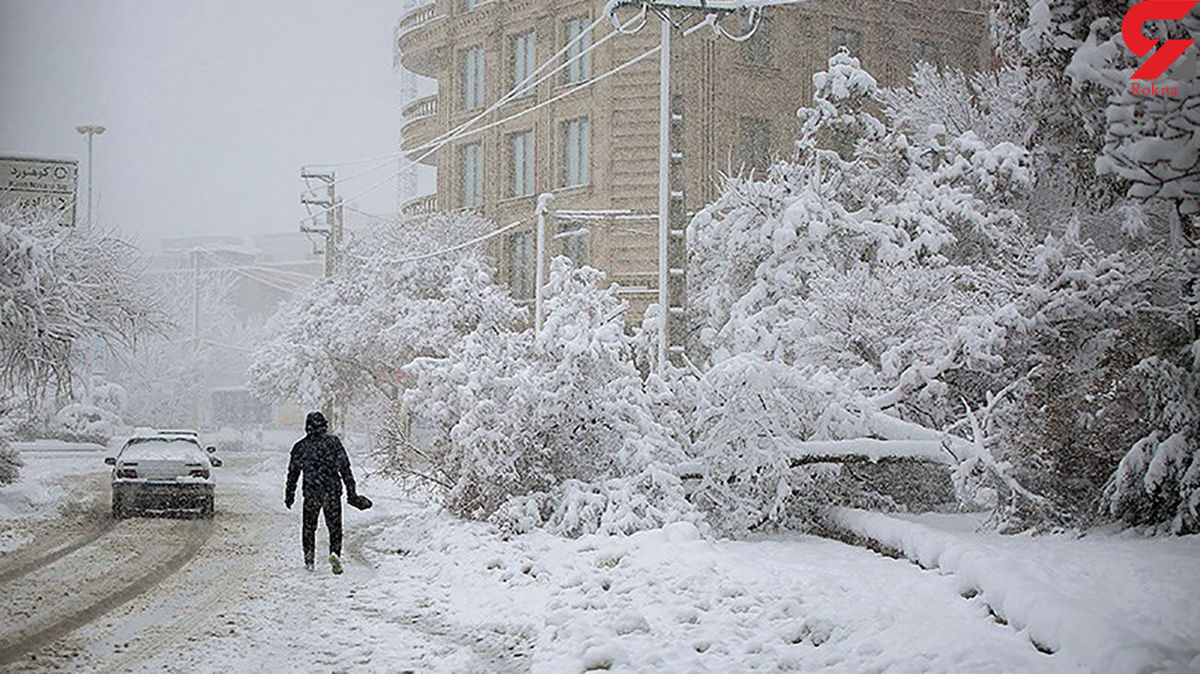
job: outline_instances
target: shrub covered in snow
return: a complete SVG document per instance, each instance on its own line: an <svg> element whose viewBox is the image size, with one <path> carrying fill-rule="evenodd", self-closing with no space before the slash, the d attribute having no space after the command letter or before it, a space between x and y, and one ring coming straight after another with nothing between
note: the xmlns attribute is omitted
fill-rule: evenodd
<svg viewBox="0 0 1200 674"><path fill-rule="evenodd" d="M564 535L629 532L696 517L686 500L676 467L684 461L683 449L667 428L655 420L646 386L633 363L632 339L622 329L626 306L612 288L600 289L601 273L591 268L572 269L564 257L553 261L546 291L546 317L542 332L475 330L455 352L439 358L421 358L405 369L417 382L404 398L413 415L434 428L429 448L413 451L413 463L429 471L428 479L441 485L447 507L460 516L497 521L520 532L539 526Z"/></svg>
<svg viewBox="0 0 1200 674"><path fill-rule="evenodd" d="M1134 525L1147 525L1155 529L1179 534L1200 533L1200 396L1196 393L1200 385L1199 367L1189 370L1159 359L1147 359L1134 368L1140 388L1164 424L1136 442L1124 457L1104 488L1104 508L1108 514ZM1193 344L1194 357L1200 358L1200 341Z"/></svg>
<svg viewBox="0 0 1200 674"><path fill-rule="evenodd" d="M9 445L14 436L14 431L19 422L21 411L18 407L18 403L15 397L0 393L0 486L15 483L19 478L23 462L18 452Z"/></svg>
<svg viewBox="0 0 1200 674"><path fill-rule="evenodd" d="M93 405L81 403L69 403L56 414L49 430L53 436L71 442L90 442L103 445L107 444L121 424L120 418L114 413Z"/></svg>

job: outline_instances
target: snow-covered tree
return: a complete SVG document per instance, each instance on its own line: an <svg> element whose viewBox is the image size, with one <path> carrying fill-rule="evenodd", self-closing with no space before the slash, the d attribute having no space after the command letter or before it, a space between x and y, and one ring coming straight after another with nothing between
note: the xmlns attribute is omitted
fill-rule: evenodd
<svg viewBox="0 0 1200 674"><path fill-rule="evenodd" d="M58 226L52 212L11 206L0 209L0 400L0 478L0 482L15 480L17 460L6 444L19 416L13 400L21 400L27 410L39 403L49 388L62 395L71 393L77 365L82 362L82 352L99 339L112 349L130 346L141 335L161 325L162 319L155 296L142 285L138 270L139 253L134 247L107 233Z"/></svg>
<svg viewBox="0 0 1200 674"><path fill-rule="evenodd" d="M270 323L250 367L250 382L264 397L291 400L313 409L330 400L367 416L386 452L398 451L408 433L400 413L400 399L406 384L402 367L417 357L445 355L455 349L464 336L474 331L505 331L521 318L522 311L512 303L505 291L492 282L492 273L476 246L447 254L428 255L473 239L491 229L491 224L471 214L423 216L357 233L340 254L335 276L318 281L283 307Z"/></svg>
<svg viewBox="0 0 1200 674"><path fill-rule="evenodd" d="M651 413L653 402L634 364L632 339L623 331L623 316L627 307L612 287L601 289L602 273L590 268L572 269L566 257L553 260L546 290L546 317L542 332L475 330L456 351L440 358L421 358L405 369L417 380L404 399L414 414L436 429L429 447L421 451L432 480L443 488L447 507L461 516L497 521L518 531L541 527L560 534L625 533L697 517L686 500L677 468L685 459L680 443Z"/></svg>
<svg viewBox="0 0 1200 674"><path fill-rule="evenodd" d="M1023 428L1056 428L1057 444L1024 431L1028 453L1045 460L1046 446L1066 449L1054 464L1075 466L1072 482L1080 493L1094 493L1110 471L1100 511L1128 522L1178 531L1195 531L1194 474L1188 473L1197 443L1196 406L1197 339L1200 335L1200 233L1197 229L1200 203L1200 84L1186 68L1195 55L1186 55L1155 84L1163 94L1136 93L1132 85L1147 89L1149 82L1130 78L1143 61L1126 43L1121 21L1131 2L1071 0L1001 0L993 5L993 29L1001 58L1028 71L1031 84L1028 105L1042 159L1036 169L1043 183L1056 179L1074 188L1066 236L1053 246L1061 273L1048 288L1047 302L1036 316L1031 356L1044 362L1027 399L1032 418L1019 414L1010 423ZM1179 20L1147 22L1141 30L1149 40L1200 38L1200 9L1194 7ZM1042 474L1066 481L1063 469Z"/></svg>
<svg viewBox="0 0 1200 674"><path fill-rule="evenodd" d="M1138 95L1131 85L1150 86L1148 81L1129 79L1144 60L1125 44L1121 21L1132 4L1123 0L1000 0L993 4L993 33L999 55L1008 63L1021 66L1030 72L1028 103L1039 149L1048 156L1047 166L1069 167L1072 181L1081 196L1100 197L1102 203L1110 203L1114 195L1124 193L1137 200L1165 199L1186 219L1185 234L1193 246L1198 245L1195 216L1200 210L1200 161L1194 148L1200 145L1200 82L1182 70L1190 57L1186 56L1155 85L1168 91L1167 95ZM1142 30L1147 39L1200 38L1200 9L1194 7L1179 21L1147 21Z"/></svg>
<svg viewBox="0 0 1200 674"><path fill-rule="evenodd" d="M0 385L37 394L51 383L65 389L71 387L73 358L94 339L104 340L112 348L131 345L137 337L160 324L161 318L154 295L142 284L138 269L139 252L133 246L107 233L57 226L50 213L22 210L12 205L0 211Z"/></svg>
<svg viewBox="0 0 1200 674"><path fill-rule="evenodd" d="M790 455L768 439L814 440L848 438L910 442L940 440L958 464L954 482L966 502L989 503L1007 528L1086 523L1122 454L1136 442L1145 460L1128 459L1123 475L1148 475L1145 490L1120 489L1118 513L1130 513L1133 496L1175 489L1168 510L1189 502L1190 463L1178 459L1177 443L1164 443L1172 471L1150 470L1150 449L1187 427L1171 409L1194 408L1194 387L1179 386L1153 395L1140 385L1142 370L1186 372L1192 365L1195 263L1165 245L1172 211L1108 196L1112 205L1096 209L1070 203L1104 184L1060 169L1042 145L1048 117L1029 123L1030 110L1010 94L1041 71L1009 70L971 77L919 67L907 88L882 92L856 61L843 54L832 57L829 70L814 76L814 102L800 111L801 131L794 159L774 166L764 181L730 180L722 197L695 216L689 233L695 345L707 378L744 358L754 358L766 381L809 382L803 387L730 382L722 388L751 391L748 400L770 423L735 414L722 420L719 405L708 405L727 428L710 453L702 426L695 450L721 459L711 465L738 479L714 482L706 497L738 504L743 520L780 521L786 494L798 483ZM799 410L814 389L827 392L820 409L836 411L837 425L804 426ZM844 500L856 494L829 488L843 483L827 479L822 492ZM800 426L782 428L771 408ZM1047 207L1066 194L1069 207ZM735 461L721 448L738 446Z"/></svg>
<svg viewBox="0 0 1200 674"><path fill-rule="evenodd" d="M124 389L126 398L122 415L127 422L137 425L168 427L193 425L200 402L222 373L237 372L243 367L237 345L249 343L248 329L232 301L235 278L228 272L205 270L195 279L190 271L179 268L148 274L147 284L159 297L167 323L159 333L140 340L134 347L120 354L110 376ZM199 334L193 335L193 318L198 324ZM197 306L200 314L192 316Z"/></svg>

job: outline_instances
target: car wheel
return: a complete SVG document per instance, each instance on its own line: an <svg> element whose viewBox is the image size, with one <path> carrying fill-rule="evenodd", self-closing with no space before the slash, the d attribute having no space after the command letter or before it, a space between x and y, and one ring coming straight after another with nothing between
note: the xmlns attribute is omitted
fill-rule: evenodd
<svg viewBox="0 0 1200 674"><path fill-rule="evenodd" d="M123 500L118 493L114 492L112 495L112 515L114 519L119 520L125 519L127 515L126 509L124 505Z"/></svg>
<svg viewBox="0 0 1200 674"><path fill-rule="evenodd" d="M202 519L212 519L214 516L215 507L214 502L214 497L210 497L203 502L200 514Z"/></svg>

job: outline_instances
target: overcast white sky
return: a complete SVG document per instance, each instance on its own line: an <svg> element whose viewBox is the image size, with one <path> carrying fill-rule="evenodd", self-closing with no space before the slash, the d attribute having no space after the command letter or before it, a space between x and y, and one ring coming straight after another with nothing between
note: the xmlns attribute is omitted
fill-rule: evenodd
<svg viewBox="0 0 1200 674"><path fill-rule="evenodd" d="M81 218L86 152L75 125L98 123L109 129L95 140L96 214L101 226L118 227L146 245L163 236L296 231L305 212L298 202L301 164L346 161L394 152L399 121L398 79L392 68L392 30L403 8L402 0L0 0L0 153L71 155L81 159ZM394 180L358 203L371 212L393 212L397 201ZM395 164L345 186L343 194L348 197L395 172ZM347 167L344 175L365 168Z"/></svg>

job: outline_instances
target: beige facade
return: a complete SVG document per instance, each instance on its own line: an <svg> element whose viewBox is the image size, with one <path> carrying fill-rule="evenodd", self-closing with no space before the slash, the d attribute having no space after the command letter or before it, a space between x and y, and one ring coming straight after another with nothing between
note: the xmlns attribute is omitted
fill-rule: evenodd
<svg viewBox="0 0 1200 674"><path fill-rule="evenodd" d="M652 214L657 213L659 60L656 54L555 102L547 102L576 86L570 80L595 79L658 45L659 31L656 17L635 35L618 35L594 50L584 70L566 71L538 85L530 94L507 102L475 123L482 131L427 154L419 148L484 111L511 89L529 63L535 68L561 50L576 27L591 24L605 8L603 0L437 0L404 16L398 34L401 65L417 74L437 79L439 93L410 103L403 112L402 145L411 158L437 168L437 192L406 205L408 211L474 208L501 226L523 220L524 226L491 248L499 268L519 297L532 293L531 258L537 194L553 192L557 211L608 212L581 222L558 218L548 233L577 232L554 240L550 254L571 254L608 273L635 306L628 319L640 321L640 308L657 297L657 235ZM970 70L985 66L989 55L984 0L815 0L806 4L765 9L762 23L752 39L739 44L703 28L683 39L683 136L686 209L693 212L718 196L720 175L764 167L773 159L790 155L797 125L795 112L812 94L811 77L840 45L846 45L884 85L903 82L917 59ZM607 20L591 31L590 43L597 42L613 29ZM744 30L738 14L721 22L733 34ZM700 17L687 16L688 26Z"/></svg>

